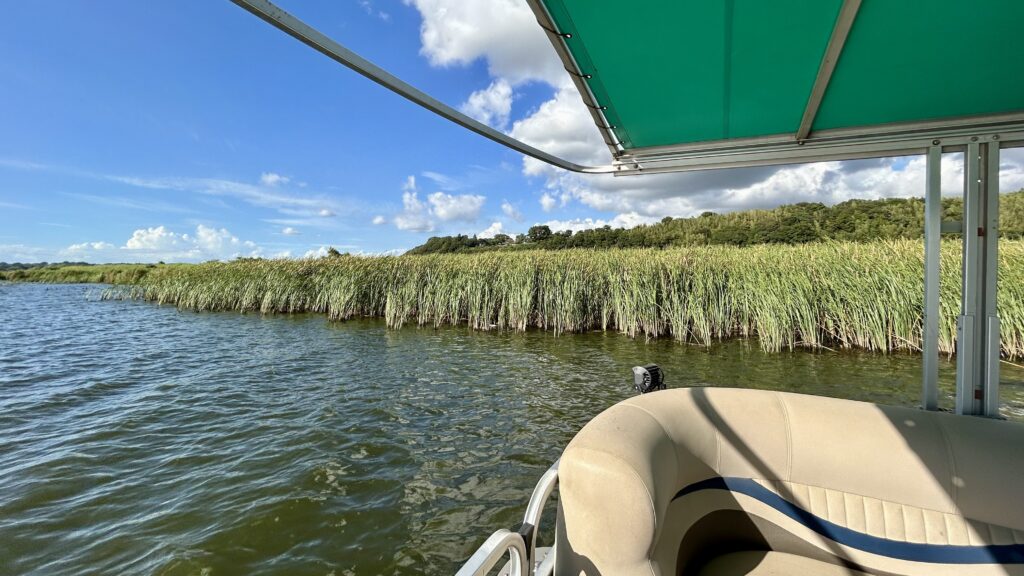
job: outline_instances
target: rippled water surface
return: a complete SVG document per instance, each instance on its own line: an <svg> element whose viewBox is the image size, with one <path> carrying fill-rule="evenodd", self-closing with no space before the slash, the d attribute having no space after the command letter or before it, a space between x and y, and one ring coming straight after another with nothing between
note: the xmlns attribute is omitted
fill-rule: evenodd
<svg viewBox="0 0 1024 576"><path fill-rule="evenodd" d="M706 384L778 389L906 405L918 401L920 358L852 353L761 353L755 343L733 342L708 349L599 333L556 337L546 333L481 333L459 328L387 330L380 321L328 322L321 316L265 317L232 313L196 314L144 303L95 301L96 286L0 285L0 572L15 574L450 574L495 528L512 526L520 517L534 482L587 419L629 395L630 366L653 361L664 366L671 387ZM1010 418L1024 419L1024 370L1003 365L1005 411ZM942 366L944 403L951 405L953 366Z"/></svg>

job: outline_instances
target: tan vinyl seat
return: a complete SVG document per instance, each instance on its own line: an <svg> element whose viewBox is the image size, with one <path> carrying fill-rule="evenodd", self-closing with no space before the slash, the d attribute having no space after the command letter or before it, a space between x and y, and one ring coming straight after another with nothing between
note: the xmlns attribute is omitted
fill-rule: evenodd
<svg viewBox="0 0 1024 576"><path fill-rule="evenodd" d="M1024 575L1024 424L803 395L751 390L694 388L664 391L633 398L613 406L589 422L567 447L560 462L556 568L557 576L713 574L830 574Z"/></svg>

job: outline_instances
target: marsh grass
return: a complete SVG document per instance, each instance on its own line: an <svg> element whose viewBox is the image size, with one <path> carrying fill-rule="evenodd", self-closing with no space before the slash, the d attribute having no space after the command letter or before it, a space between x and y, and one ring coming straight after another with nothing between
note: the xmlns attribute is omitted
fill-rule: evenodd
<svg viewBox="0 0 1024 576"><path fill-rule="evenodd" d="M667 337L704 346L729 337L757 337L764 350L777 351L799 347L858 348L884 352L920 350L922 329L923 257L920 241L901 240L870 243L821 243L792 246L764 245L742 248L719 246L665 249L531 251L411 256L343 257L308 260L250 260L158 267L108 296L137 298L199 311L226 310L267 313L320 312L337 321L362 316L385 318L389 327L465 324L476 329L524 330L533 327L560 333L608 329L637 337ZM1024 358L1024 241L1002 241L1000 248L1000 307L1003 355L1010 359ZM940 350L947 354L953 353L959 287L960 243L951 239L942 245Z"/></svg>
<svg viewBox="0 0 1024 576"><path fill-rule="evenodd" d="M0 280L19 282L65 283L94 283L117 284L133 284L139 282L147 273L165 265L145 264L106 264L102 265L58 265L15 270L0 271Z"/></svg>

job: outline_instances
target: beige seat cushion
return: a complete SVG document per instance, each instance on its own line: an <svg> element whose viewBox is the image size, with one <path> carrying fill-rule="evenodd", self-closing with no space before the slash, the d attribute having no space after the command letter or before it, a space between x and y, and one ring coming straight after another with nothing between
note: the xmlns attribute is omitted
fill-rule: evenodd
<svg viewBox="0 0 1024 576"><path fill-rule="evenodd" d="M728 554L718 557L711 561L699 572L699 576L738 576L745 575L768 576L868 576L867 573L792 554L776 552L748 551Z"/></svg>
<svg viewBox="0 0 1024 576"><path fill-rule="evenodd" d="M693 388L664 391L633 398L611 407L588 423L566 448L559 465L559 511L557 573L579 576L669 576L692 571L705 547L685 545L689 534L706 529L707 517L720 512L743 514L738 522L753 525L752 534L761 534L761 546L741 545L730 550L768 549L776 552L802 553L781 536L786 534L813 548L802 555L821 554L873 574L1024 576L1024 501L1019 492L1024 474L1024 425L828 398L755 390Z"/></svg>

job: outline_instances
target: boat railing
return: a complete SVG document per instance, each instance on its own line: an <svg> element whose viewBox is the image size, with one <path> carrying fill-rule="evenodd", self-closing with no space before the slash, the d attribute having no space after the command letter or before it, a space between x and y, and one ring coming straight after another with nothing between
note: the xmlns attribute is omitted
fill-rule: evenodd
<svg viewBox="0 0 1024 576"><path fill-rule="evenodd" d="M519 576L549 576L553 571L555 554L553 546L543 557L538 557L537 537L545 505L553 493L558 481L558 460L541 476L529 500L522 525L515 532L505 529L498 530L488 538L457 572L455 576L483 576L490 573L509 552L510 558L500 575Z"/></svg>
<svg viewBox="0 0 1024 576"><path fill-rule="evenodd" d="M525 542L521 534L505 529L500 529L491 535L469 559L456 574L456 576L486 576L505 556L507 551L511 557L505 572L511 576L528 576L529 564Z"/></svg>

